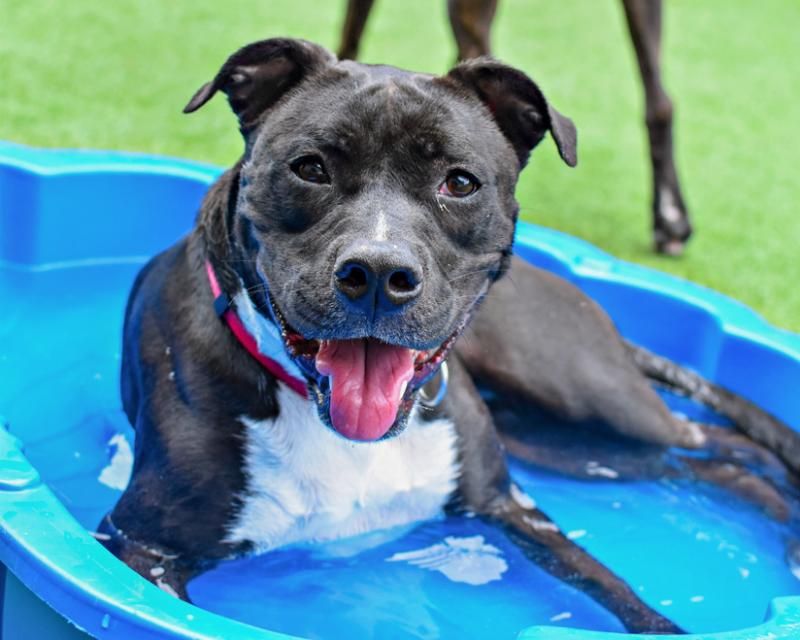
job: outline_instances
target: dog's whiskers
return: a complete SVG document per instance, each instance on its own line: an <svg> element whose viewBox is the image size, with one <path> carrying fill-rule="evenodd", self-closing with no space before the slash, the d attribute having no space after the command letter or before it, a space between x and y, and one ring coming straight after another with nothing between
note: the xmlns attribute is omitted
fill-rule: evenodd
<svg viewBox="0 0 800 640"><path fill-rule="evenodd" d="M453 276L452 278L448 278L447 283L451 284L459 280L476 275L481 274L488 276L488 267L484 267L477 269L473 270Z"/></svg>

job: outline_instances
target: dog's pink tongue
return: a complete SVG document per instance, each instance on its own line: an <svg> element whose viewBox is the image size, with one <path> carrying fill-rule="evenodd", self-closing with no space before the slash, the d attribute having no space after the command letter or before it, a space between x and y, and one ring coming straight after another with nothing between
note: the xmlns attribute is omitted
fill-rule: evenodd
<svg viewBox="0 0 800 640"><path fill-rule="evenodd" d="M353 440L376 440L385 435L396 419L403 392L414 373L413 351L407 348L387 344L370 339L323 341L316 358L316 366L320 373L329 377L331 390L330 415L333 427L342 435Z"/></svg>

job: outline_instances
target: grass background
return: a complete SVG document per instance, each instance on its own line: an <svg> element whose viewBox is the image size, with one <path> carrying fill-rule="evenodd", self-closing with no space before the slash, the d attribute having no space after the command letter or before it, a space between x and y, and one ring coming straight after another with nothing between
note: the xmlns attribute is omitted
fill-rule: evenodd
<svg viewBox="0 0 800 640"><path fill-rule="evenodd" d="M649 173L640 83L621 8L617 0L501 0L493 36L496 56L529 72L556 106L578 123L580 168L571 171L559 162L550 141L542 143L517 188L524 218L583 237L619 257L678 274L737 297L780 326L800 331L800 290L798 286L800 130L800 36L800 2L790 0L666 0L664 62L667 85L676 104L678 166L697 233L682 259L661 258L650 253ZM182 116L181 109L198 86L212 77L228 54L246 42L277 35L304 37L335 48L345 0L229 0L225 2L144 0L3 0L0 6L0 138L41 146L112 148L174 155L228 165L238 157L242 145L225 101L218 98L193 117ZM454 46L447 25L444 0L378 0L365 36L361 58L437 73L445 72L454 58Z"/></svg>

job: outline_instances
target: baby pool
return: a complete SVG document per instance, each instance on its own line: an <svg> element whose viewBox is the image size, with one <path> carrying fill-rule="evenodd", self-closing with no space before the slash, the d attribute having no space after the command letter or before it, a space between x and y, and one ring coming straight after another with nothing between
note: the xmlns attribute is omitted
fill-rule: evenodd
<svg viewBox="0 0 800 640"><path fill-rule="evenodd" d="M189 584L195 606L177 600L142 579L107 553L89 533L120 494L129 467L133 435L120 408L117 385L122 314L130 283L147 257L166 247L190 228L202 195L221 170L208 165L133 154L40 150L0 142L0 422L0 562L0 638L181 638L392 637L607 639L622 628L608 613L522 559L498 531L474 518L443 519L421 525L386 542L350 541L323 548L302 548L226 563ZM800 638L800 583L782 561L786 533L746 506L688 494L686 485L658 482L585 484L514 463L513 475L569 534L621 575L652 605L696 634L688 637L725 640ZM794 427L800 426L800 337L774 328L741 304L698 286L612 258L588 244L547 229L521 223L517 239L517 254L571 281L601 303L627 338L665 355L754 400Z"/></svg>

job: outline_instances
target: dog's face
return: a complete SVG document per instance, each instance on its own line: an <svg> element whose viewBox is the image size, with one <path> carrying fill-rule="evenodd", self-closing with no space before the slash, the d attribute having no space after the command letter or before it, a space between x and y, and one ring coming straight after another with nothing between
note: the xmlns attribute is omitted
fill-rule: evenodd
<svg viewBox="0 0 800 640"><path fill-rule="evenodd" d="M247 149L241 170L235 214L247 227L247 251L268 294L272 314L283 330L287 349L308 376L324 422L349 439L374 440L398 433L404 426L418 390L437 369L489 286L503 272L510 253L517 211L514 193L517 176L532 147L551 129L564 159L574 165L575 137L571 123L549 107L537 87L523 74L489 59L461 65L442 78L336 60L322 48L297 40L269 40L246 47L232 56L214 80L198 92L186 109L196 110L220 88L227 93L245 136Z"/></svg>

